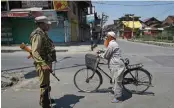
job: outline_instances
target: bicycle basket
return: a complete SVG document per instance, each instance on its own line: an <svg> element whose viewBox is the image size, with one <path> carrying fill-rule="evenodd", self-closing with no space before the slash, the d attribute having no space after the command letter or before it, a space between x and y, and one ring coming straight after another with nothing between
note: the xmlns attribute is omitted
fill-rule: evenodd
<svg viewBox="0 0 174 108"><path fill-rule="evenodd" d="M96 55L90 54L86 54L85 57L85 63L86 67L91 69L95 71L97 68L98 62L99 64L99 59Z"/></svg>

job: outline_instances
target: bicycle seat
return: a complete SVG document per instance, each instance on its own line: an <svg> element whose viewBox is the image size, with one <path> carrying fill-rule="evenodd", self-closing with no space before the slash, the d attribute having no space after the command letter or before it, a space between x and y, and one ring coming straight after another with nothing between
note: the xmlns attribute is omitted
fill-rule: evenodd
<svg viewBox="0 0 174 108"><path fill-rule="evenodd" d="M121 59L125 65L125 66L129 65L129 59L127 58L123 59Z"/></svg>

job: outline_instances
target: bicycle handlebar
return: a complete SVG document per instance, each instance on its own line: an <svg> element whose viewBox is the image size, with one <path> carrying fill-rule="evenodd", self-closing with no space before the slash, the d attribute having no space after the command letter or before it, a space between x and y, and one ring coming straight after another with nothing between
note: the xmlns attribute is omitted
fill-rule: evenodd
<svg viewBox="0 0 174 108"><path fill-rule="evenodd" d="M104 53L106 51L102 50L98 50L97 53L98 54Z"/></svg>

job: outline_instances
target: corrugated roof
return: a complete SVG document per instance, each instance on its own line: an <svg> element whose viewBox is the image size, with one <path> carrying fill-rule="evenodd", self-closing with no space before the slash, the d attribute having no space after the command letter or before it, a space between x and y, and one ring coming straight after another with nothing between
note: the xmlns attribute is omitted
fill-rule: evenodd
<svg viewBox="0 0 174 108"><path fill-rule="evenodd" d="M174 21L174 16L169 16L173 21Z"/></svg>
<svg viewBox="0 0 174 108"><path fill-rule="evenodd" d="M142 28L142 23L141 25L140 21L122 21L125 26L130 28L134 28L132 27L137 28Z"/></svg>
<svg viewBox="0 0 174 108"><path fill-rule="evenodd" d="M151 19L152 18L148 18L144 20L142 21L145 22Z"/></svg>
<svg viewBox="0 0 174 108"><path fill-rule="evenodd" d="M146 22L154 18L155 19L158 21L159 21L157 18L153 17L146 19L143 21Z"/></svg>

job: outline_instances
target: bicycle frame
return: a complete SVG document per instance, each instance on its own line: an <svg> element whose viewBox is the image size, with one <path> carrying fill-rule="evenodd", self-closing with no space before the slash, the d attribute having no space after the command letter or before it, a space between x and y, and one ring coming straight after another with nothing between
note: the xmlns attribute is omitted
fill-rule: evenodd
<svg viewBox="0 0 174 108"><path fill-rule="evenodd" d="M103 63L98 63L96 71L100 74L102 73L107 77L109 78L110 82L111 83L112 83L112 79L110 75L107 74L104 70L99 67L100 66L98 65ZM90 77L92 78L95 73ZM101 74L101 76L102 76L102 75ZM103 79L103 78L102 77L102 79Z"/></svg>
<svg viewBox="0 0 174 108"><path fill-rule="evenodd" d="M111 80L113 79L105 72L98 66L97 68L99 71L100 72L104 73L105 77L106 76Z"/></svg>
<svg viewBox="0 0 174 108"><path fill-rule="evenodd" d="M103 63L98 63L96 71L100 72L98 73L103 73L105 76L109 78L110 82L111 84L112 82L112 77L105 72L104 70L99 67L99 64L105 64ZM133 76L132 73L129 73L131 76L133 80L137 81L138 76L138 72L136 70L136 74L134 78L134 74ZM127 65L125 68L126 70L124 72L132 70L133 69L129 69ZM95 73L90 77L91 79L93 77ZM138 66L137 68L139 68Z"/></svg>
<svg viewBox="0 0 174 108"><path fill-rule="evenodd" d="M99 67L99 64L103 64L105 63L98 63L97 66L96 70L92 70L95 71L93 75L86 79L88 80L86 80L87 82L91 79L92 79L95 74L95 72L98 72L99 74L103 73L105 76L109 78L111 84L112 82L112 77L105 72L104 70ZM144 67L142 66L144 65L140 64L129 65L129 60L126 64L126 62L124 62L124 59L123 61L125 65L125 68L124 73L128 71L134 70L135 68L139 68ZM136 73L135 77L134 75L131 74L133 73L129 73L134 81L137 81L138 76L138 72L136 70L135 75ZM100 62L100 60L98 61Z"/></svg>
<svg viewBox="0 0 174 108"><path fill-rule="evenodd" d="M129 65L129 60L123 60L124 65L125 63L125 68L122 74L123 74L122 78L123 76L121 83L119 80L119 82L123 88L123 89L126 89L129 92L133 92L128 88L128 90L126 86L126 88L125 87L125 85L130 84L137 85L135 86L144 85L146 86L147 85L146 89L144 89L141 91L137 91L137 93L139 93L143 92L149 88L151 84L151 74L146 70L142 68L144 66L141 64L137 64ZM113 83L112 79L112 75L106 71L103 70L106 68L102 68L102 65L106 65L108 64L101 61L100 63L100 60L101 59L93 61L96 63L93 63L89 62L89 63L93 64L91 66L87 64L88 62L86 63L86 68L83 68L76 72L75 76L74 77L74 81L75 85L79 90L90 92L90 90L83 89L79 88L76 82L76 76L81 70L85 70L87 73L87 78L85 78L87 84L88 83L94 78L96 74L97 79L97 83L99 80L99 83L94 90L97 90L103 83L103 77L102 73L110 80L110 84L113 84L117 82L114 81ZM148 75L148 81L141 82L140 80L140 83L138 78L140 73L137 71L135 70L139 70L144 72L147 77ZM88 74L88 71L92 72L92 74ZM133 73L130 71L134 71ZM95 77L94 80L96 79ZM90 61L90 58L89 59ZM96 65L93 65L94 64Z"/></svg>

